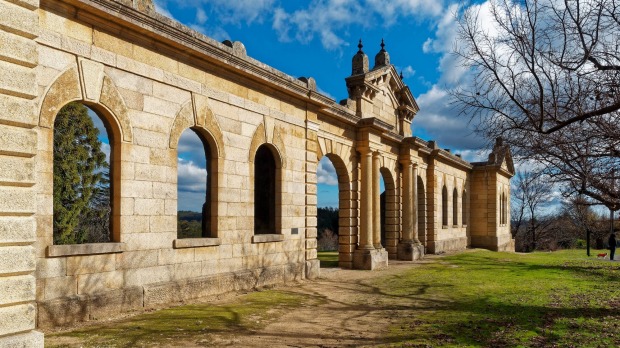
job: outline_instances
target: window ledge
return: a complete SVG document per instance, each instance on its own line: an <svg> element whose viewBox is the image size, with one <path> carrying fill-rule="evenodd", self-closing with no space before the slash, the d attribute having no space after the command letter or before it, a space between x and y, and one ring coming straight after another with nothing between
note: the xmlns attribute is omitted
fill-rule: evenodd
<svg viewBox="0 0 620 348"><path fill-rule="evenodd" d="M208 247L213 246L217 246L221 244L220 238L184 238L182 239L175 239L173 242L173 248L178 249L187 248Z"/></svg>
<svg viewBox="0 0 620 348"><path fill-rule="evenodd" d="M442 225L442 229L448 229L448 225Z"/></svg>
<svg viewBox="0 0 620 348"><path fill-rule="evenodd" d="M459 225L457 224L452 225L453 228L459 228Z"/></svg>
<svg viewBox="0 0 620 348"><path fill-rule="evenodd" d="M57 257L67 256L88 255L122 253L125 249L125 243L90 243L88 244L58 245L51 245L47 247L47 257Z"/></svg>
<svg viewBox="0 0 620 348"><path fill-rule="evenodd" d="M467 226L467 224L463 224L462 227L462 228L466 228Z"/></svg>
<svg viewBox="0 0 620 348"><path fill-rule="evenodd" d="M280 234L262 234L258 235L254 235L252 238L252 243L261 243L276 242L280 242L284 240L284 235Z"/></svg>

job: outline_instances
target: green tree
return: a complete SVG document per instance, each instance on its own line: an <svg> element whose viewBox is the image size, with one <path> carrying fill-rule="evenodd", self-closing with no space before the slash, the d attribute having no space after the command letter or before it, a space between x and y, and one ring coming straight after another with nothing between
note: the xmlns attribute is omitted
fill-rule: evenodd
<svg viewBox="0 0 620 348"><path fill-rule="evenodd" d="M107 213L109 218L109 181L106 175L109 169L105 154L101 150L101 143L98 138L99 132L88 113L88 109L83 105L75 102L66 105L59 111L54 124L54 173L53 177L54 239L54 244L76 244L88 242L92 233L92 228L79 228L85 226L86 221L105 212L102 206L107 204ZM103 227L109 239L109 224L105 223ZM96 207L101 208L98 213L94 211Z"/></svg>

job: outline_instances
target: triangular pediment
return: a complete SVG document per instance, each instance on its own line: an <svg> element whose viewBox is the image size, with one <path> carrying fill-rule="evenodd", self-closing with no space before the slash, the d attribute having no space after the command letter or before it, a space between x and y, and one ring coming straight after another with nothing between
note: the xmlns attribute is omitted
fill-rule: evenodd
<svg viewBox="0 0 620 348"><path fill-rule="evenodd" d="M391 115L392 117L405 118L410 122L419 110L419 108L408 86L406 86L392 64L374 69L364 74L355 75L346 79L347 85L349 92L349 98L354 100L361 98L372 104L380 111L382 115Z"/></svg>

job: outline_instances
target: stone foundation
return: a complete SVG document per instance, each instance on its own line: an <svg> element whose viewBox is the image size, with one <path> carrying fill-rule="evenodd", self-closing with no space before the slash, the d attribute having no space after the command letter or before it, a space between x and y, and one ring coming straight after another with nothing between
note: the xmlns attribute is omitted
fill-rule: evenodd
<svg viewBox="0 0 620 348"><path fill-rule="evenodd" d="M198 299L234 291L248 290L295 281L301 280L304 264L295 263L284 265L244 271L227 273L190 279L181 281L165 282L121 289L90 295L80 295L38 302L38 328L52 328L72 325L79 322L109 318L120 314L181 304L194 301Z"/></svg>
<svg viewBox="0 0 620 348"><path fill-rule="evenodd" d="M402 242L398 244L397 255L397 260L410 261L414 261L423 258L424 254L424 247L421 243L409 242Z"/></svg>
<svg viewBox="0 0 620 348"><path fill-rule="evenodd" d="M388 252L384 249L374 249L372 250L355 250L353 258L353 265L354 269L365 270L372 270L386 268L388 265Z"/></svg>
<svg viewBox="0 0 620 348"><path fill-rule="evenodd" d="M437 241L432 241L428 243L427 250L427 254L436 254L445 252L463 250L467 248L468 244L468 237L459 237L455 238Z"/></svg>

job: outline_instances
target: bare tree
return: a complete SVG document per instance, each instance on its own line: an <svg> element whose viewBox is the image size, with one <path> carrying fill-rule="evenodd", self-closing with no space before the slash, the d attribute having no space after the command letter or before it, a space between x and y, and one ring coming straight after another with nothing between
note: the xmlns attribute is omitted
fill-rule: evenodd
<svg viewBox="0 0 620 348"><path fill-rule="evenodd" d="M455 51L465 66L474 72L466 86L453 91L453 95L463 114L475 121L478 132L491 140L501 135L512 147L516 156L537 160L546 166L546 174L555 181L564 183L569 191L587 196L605 205L612 210L620 210L620 185L613 185L614 170L620 163L620 0L567 1L539 0L514 2L507 0L491 0L489 10L490 18L482 17L487 13L474 10L466 11L459 16L459 38Z"/></svg>
<svg viewBox="0 0 620 348"><path fill-rule="evenodd" d="M565 216L567 216L573 226L577 228L577 235L583 238L582 232L586 231L586 241L587 255L590 256L591 235L601 230L600 225L601 218L593 211L592 207L595 203L588 199L582 196L577 196L564 202L562 211Z"/></svg>
<svg viewBox="0 0 620 348"><path fill-rule="evenodd" d="M537 236L541 231L541 227L547 224L547 219L539 219L539 208L543 205L551 200L553 187L543 174L534 171L524 172L517 172L515 186L512 192L512 205L517 214L513 219L513 223L516 229L513 230L513 235L517 235L522 227L527 222L526 234L531 237L527 250L535 250L537 247Z"/></svg>

